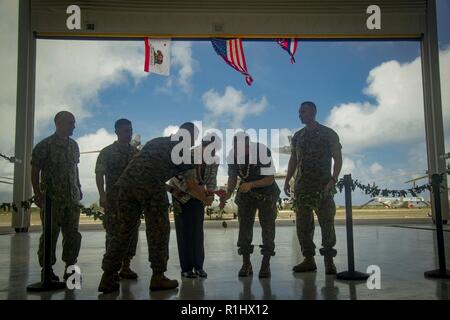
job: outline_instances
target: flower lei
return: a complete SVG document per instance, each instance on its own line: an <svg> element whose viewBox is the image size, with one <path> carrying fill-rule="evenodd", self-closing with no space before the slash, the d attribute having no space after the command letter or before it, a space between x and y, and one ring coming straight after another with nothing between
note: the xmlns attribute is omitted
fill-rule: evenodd
<svg viewBox="0 0 450 320"><path fill-rule="evenodd" d="M247 164L245 175L244 172L242 170L241 165L238 165L239 169L239 174L242 179L243 180L247 179L249 177L250 171L250 164Z"/></svg>

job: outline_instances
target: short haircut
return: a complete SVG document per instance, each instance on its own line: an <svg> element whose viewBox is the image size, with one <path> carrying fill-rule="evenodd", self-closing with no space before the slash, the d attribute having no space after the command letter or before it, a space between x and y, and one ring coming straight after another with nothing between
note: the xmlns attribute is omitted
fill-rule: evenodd
<svg viewBox="0 0 450 320"><path fill-rule="evenodd" d="M180 128L191 131L192 130L193 130L195 126L194 123L190 122L187 122L183 123L180 127Z"/></svg>
<svg viewBox="0 0 450 320"><path fill-rule="evenodd" d="M121 127L125 125L129 125L131 126L132 124L130 120L123 118L121 119L120 119L116 121L114 126L116 130Z"/></svg>
<svg viewBox="0 0 450 320"><path fill-rule="evenodd" d="M61 111L59 112L55 115L54 120L55 124L60 120L65 117L70 116L74 118L74 115L68 111Z"/></svg>
<svg viewBox="0 0 450 320"><path fill-rule="evenodd" d="M317 109L315 103L310 101L304 101L306 102L302 102L300 106L304 106L303 105L311 107L314 111L315 112L317 112Z"/></svg>

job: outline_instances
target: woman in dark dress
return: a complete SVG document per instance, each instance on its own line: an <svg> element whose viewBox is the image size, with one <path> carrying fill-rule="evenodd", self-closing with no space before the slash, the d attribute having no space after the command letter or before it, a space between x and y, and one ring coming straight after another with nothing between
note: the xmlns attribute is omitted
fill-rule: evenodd
<svg viewBox="0 0 450 320"><path fill-rule="evenodd" d="M171 179L170 184L175 190L172 194L178 250L182 276L190 278L201 277L206 278L207 274L204 270L204 261L205 257L204 246L204 231L203 229L205 204L201 200L197 199L191 190L198 188L190 184L194 183L201 187L203 191L209 197L211 203L214 196L213 193L217 187L217 181L218 161L213 164L205 164L203 160L203 164L197 164L194 169L185 172ZM204 139L201 146L195 151L202 151L210 144L217 140L213 139L209 140Z"/></svg>

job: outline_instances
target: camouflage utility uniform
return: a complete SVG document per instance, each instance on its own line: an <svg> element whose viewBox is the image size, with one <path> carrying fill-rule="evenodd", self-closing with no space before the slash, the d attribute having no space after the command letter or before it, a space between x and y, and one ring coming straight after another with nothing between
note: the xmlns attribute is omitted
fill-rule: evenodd
<svg viewBox="0 0 450 320"><path fill-rule="evenodd" d="M122 173L133 156L138 152L137 148L129 144L125 145L121 144L117 142L117 141L101 150L96 163L95 173L104 175L105 177L107 208L105 208L105 215L102 222L106 232L106 240L105 247L107 251L113 235L119 233L118 206L118 188L115 184ZM125 257L131 260L135 256L139 233L140 219L138 219L135 230L133 232Z"/></svg>
<svg viewBox="0 0 450 320"><path fill-rule="evenodd" d="M322 247L320 250L321 255L333 257L337 255L334 247L336 243L336 238L334 226L334 220L336 209L333 197L335 190L333 190L328 194L324 194L324 188L332 178L331 170L332 162L332 154L336 151L341 149L339 138L335 131L319 123L317 128L311 130L304 128L296 132L291 140L292 152L297 160L297 173L294 190L295 196L296 224L298 237L303 255L306 257L311 257L315 255L315 245L313 241L314 231L315 228L314 223L313 210L317 215L322 234Z"/></svg>
<svg viewBox="0 0 450 320"><path fill-rule="evenodd" d="M274 241L275 237L275 222L277 215L277 202L279 197L280 191L275 181L271 185L252 189L246 193L238 191L235 198L235 202L238 207L239 234L237 243L239 255L248 255L253 253L254 246L252 245L253 233L253 228L257 209L262 232L262 236L261 255L270 257L275 255L275 245ZM228 165L228 173L229 177L240 177L241 183L257 181L275 173L271 170L272 163L271 158L269 164L263 164L259 160L254 164L237 164L236 162ZM263 145L257 144L258 148L264 147L267 151L268 156L270 157L270 150ZM261 171L266 168L270 174ZM250 162L247 158L246 163Z"/></svg>
<svg viewBox="0 0 450 320"><path fill-rule="evenodd" d="M192 164L183 164L177 165L172 162L171 157L172 148L180 142L172 141L170 137L161 137L150 140L138 154L134 156L116 183L118 187L118 218L120 222L119 233L113 235L103 259L102 268L105 272L117 272L120 268L121 262L127 251L128 246L135 230L137 222L143 212L145 218L149 257L154 274L166 272L168 256L168 247L170 232L170 226L168 214L169 203L165 186L165 182L181 172L194 168Z"/></svg>
<svg viewBox="0 0 450 320"><path fill-rule="evenodd" d="M67 266L74 265L77 261L81 243L81 235L78 230L79 224L80 211L79 202L81 198L81 187L79 183L78 167L80 152L77 144L72 138L63 139L54 134L43 140L34 147L32 154L31 165L41 169L41 191L50 197L52 205L52 228L51 232L52 240L52 265L56 264L56 254L55 256L56 244L61 230L63 236L62 247L62 259ZM44 237L42 233L39 242L38 256L40 266L43 267ZM40 212L42 224L44 224L44 211L42 208Z"/></svg>

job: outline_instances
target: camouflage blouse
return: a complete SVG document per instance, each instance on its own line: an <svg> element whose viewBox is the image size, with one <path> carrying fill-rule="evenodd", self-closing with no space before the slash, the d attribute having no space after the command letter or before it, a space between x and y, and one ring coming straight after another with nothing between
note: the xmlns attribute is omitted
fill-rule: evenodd
<svg viewBox="0 0 450 320"><path fill-rule="evenodd" d="M80 154L78 144L72 138L63 139L54 134L40 141L34 148L32 152L31 165L38 167L41 171L41 190L50 195L53 200L61 202L75 203L76 204L80 201L81 195L81 187L79 183L78 169L78 165L80 158Z"/></svg>
<svg viewBox="0 0 450 320"><path fill-rule="evenodd" d="M180 142L171 140L171 137L160 137L151 140L145 144L142 150L132 158L130 162L116 183L116 185L127 188L138 187L146 189L150 191L155 188L164 188L165 183L171 178L179 174L184 171L194 168L193 159L191 159L191 164L184 164L186 163L177 164L172 161L172 149Z"/></svg>
<svg viewBox="0 0 450 320"><path fill-rule="evenodd" d="M337 133L332 129L318 123L318 127L312 130L307 130L305 127L295 133L291 141L291 151L297 160L297 172L295 186L295 193L315 193L320 192L331 179L332 154L336 151L342 148Z"/></svg>
<svg viewBox="0 0 450 320"><path fill-rule="evenodd" d="M105 176L106 194L109 196L114 196L115 192L117 189L114 185L117 181L124 170L134 155L138 152L137 148L129 144L126 145L118 143L116 140L114 143L102 149L97 159L95 170L95 174L102 174Z"/></svg>

